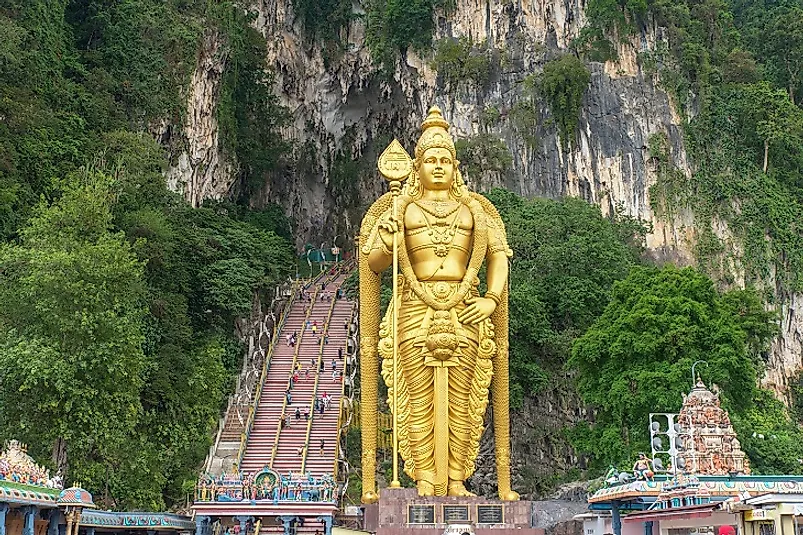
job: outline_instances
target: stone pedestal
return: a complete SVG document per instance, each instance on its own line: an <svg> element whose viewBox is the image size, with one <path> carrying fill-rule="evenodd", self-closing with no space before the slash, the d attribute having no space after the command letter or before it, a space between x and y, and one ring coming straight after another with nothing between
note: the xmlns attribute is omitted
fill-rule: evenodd
<svg viewBox="0 0 803 535"><path fill-rule="evenodd" d="M528 501L508 502L480 497L419 497L415 489L381 489L379 503L364 506L365 530L380 535L401 535L405 534L426 535L442 535L449 524L472 525L475 535L501 535L507 533L515 533L519 535L544 535L543 529L533 527L533 503Z"/></svg>

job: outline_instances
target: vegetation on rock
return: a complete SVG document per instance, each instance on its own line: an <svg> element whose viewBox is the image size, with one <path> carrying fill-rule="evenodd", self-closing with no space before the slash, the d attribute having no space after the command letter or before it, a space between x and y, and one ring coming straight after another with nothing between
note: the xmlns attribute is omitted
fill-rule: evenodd
<svg viewBox="0 0 803 535"><path fill-rule="evenodd" d="M551 110L561 142L565 148L573 144L581 110L583 97L590 81L590 72L581 60L574 55L566 54L545 64L543 74L539 84L540 90Z"/></svg>
<svg viewBox="0 0 803 535"><path fill-rule="evenodd" d="M434 25L434 16L437 9L447 11L454 8L454 0L366 0L366 42L374 59L387 72L393 72L396 59L400 54L405 54L409 47L420 52L430 50Z"/></svg>
<svg viewBox="0 0 803 535"><path fill-rule="evenodd" d="M189 81L205 26L223 34L230 49L219 117L226 147L240 156L246 177L261 174L277 152L275 129L281 118L265 85L263 43L248 25L249 16L234 2L194 3L177 0L72 1L14 0L0 6L0 27L5 38L0 46L0 238L0 409L0 436L24 440L37 460L54 456L48 465L68 468L67 481L80 480L106 508L157 509L185 501L186 483L193 483L244 350L234 334L234 320L251 312L253 297L286 277L293 262L288 221L273 209L257 212L238 205L212 204L195 211L165 187L166 154L147 132L164 121L180 128L184 111L181 89Z"/></svg>
<svg viewBox="0 0 803 535"><path fill-rule="evenodd" d="M472 182L474 188L482 190L482 175L487 172L503 173L509 169L512 164L512 156L509 150L502 140L491 134L480 134L468 138L456 140L455 145L461 163L460 168L466 174L466 179Z"/></svg>
<svg viewBox="0 0 803 535"><path fill-rule="evenodd" d="M439 77L454 91L461 83L480 90L488 85L494 70L499 68L500 58L500 52L489 47L487 42L475 43L468 37L461 37L457 39L449 38L442 39L436 42L434 56L430 66L438 72Z"/></svg>

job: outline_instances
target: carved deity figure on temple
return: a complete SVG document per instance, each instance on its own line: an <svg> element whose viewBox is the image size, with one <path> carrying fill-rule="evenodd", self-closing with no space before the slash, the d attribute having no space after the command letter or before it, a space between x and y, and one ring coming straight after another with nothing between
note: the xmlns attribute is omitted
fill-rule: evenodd
<svg viewBox="0 0 803 535"><path fill-rule="evenodd" d="M464 483L473 474L489 398L489 387L493 389L494 421L499 497L505 500L519 499L510 487L508 399L508 321L507 298L508 260L512 253L507 243L504 225L495 207L484 197L468 190L461 176L455 146L440 110L433 106L423 124L410 174L396 199L395 216L390 192L376 201L364 218L360 235L360 259L363 450L363 502L376 501L374 474L376 406L370 372L377 369L377 354L382 357L381 373L389 390L389 402L397 425L398 449L406 472L415 482L420 496L471 496ZM394 234L398 245L399 279L396 300L391 302L382 317L379 310L379 274L392 266ZM480 294L478 274L484 261L487 267L486 292ZM394 306L398 317L396 340L393 334ZM394 351L398 352L399 372L394 374Z"/></svg>

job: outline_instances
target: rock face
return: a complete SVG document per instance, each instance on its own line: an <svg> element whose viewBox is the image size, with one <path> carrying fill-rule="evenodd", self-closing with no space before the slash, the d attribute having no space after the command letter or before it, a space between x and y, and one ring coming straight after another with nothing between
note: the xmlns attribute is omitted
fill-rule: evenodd
<svg viewBox="0 0 803 535"><path fill-rule="evenodd" d="M549 109L536 101L535 120L524 133L515 123L512 112L524 98L523 82L528 75L540 72L545 62L563 54L583 24L583 2L459 0L455 11L438 18L435 40L465 36L477 43L484 41L503 57L482 89L470 82L452 87L430 66L431 58L421 58L411 53L396 65L393 81L379 79L363 41L364 29L361 22L351 24L348 46L340 59L325 65L321 47L309 43L293 15L291 0L263 0L256 6L260 15L255 23L268 40L268 62L275 67L277 92L294 117L285 136L312 150L307 173L293 173L268 182L257 201L281 202L307 235L298 239L317 241L322 228L352 234L357 226L361 209L385 188L374 171L354 176L356 196L343 195L339 184L332 184L331 162L336 155L363 161L369 172L391 134L404 136L403 142L411 149L419 124L431 104L440 104L458 139L485 133L502 140L513 160L507 171L468 178L476 189L503 186L523 194L553 197L576 195L598 204L607 212L617 209L652 222L655 230L649 237L649 248L659 255L687 262L691 259L682 224L674 227L654 218L647 191L657 177L646 150L650 135L663 132L670 142L672 163L687 174L689 170L677 116L666 94L638 67L635 47L621 44L617 63L591 64L592 80L585 96L576 142L565 151L550 121ZM497 110L499 117L492 125L482 118L488 109ZM655 41L655 30L634 39L647 45Z"/></svg>
<svg viewBox="0 0 803 535"><path fill-rule="evenodd" d="M565 428L590 418L568 376L553 381L550 387L535 397L526 397L521 407L511 411L511 471L513 487L525 499L538 499L544 497L544 493L550 491L556 475L578 477L585 467L583 459L577 457L564 434ZM489 411L477 461L476 471L469 481L472 491L488 496L496 496L496 474L492 428L492 415ZM573 499L582 495L581 501L585 504L585 492L581 489L574 497L570 493L551 497L560 500Z"/></svg>
<svg viewBox="0 0 803 535"><path fill-rule="evenodd" d="M656 260L685 264L693 263L694 218L689 212L679 212L670 223L656 216L650 204L650 188L658 179L658 170L647 149L650 137L661 133L668 142L670 164L688 177L691 173L678 114L653 74L643 72L636 54L661 39L661 28L649 27L626 44L618 44L618 61L590 64L591 82L585 93L575 139L567 146L560 141L548 105L533 98L531 121L523 126L514 112L527 99L525 79L540 72L546 62L568 52L568 46L584 24L584 0L457 0L455 11L437 17L434 39L469 37L475 43L486 42L498 58L486 83L453 84L433 69L431 57L423 58L411 53L398 60L391 79L379 76L364 41L365 29L359 18L348 29L348 42L340 56L324 61L323 45L309 41L293 12L292 0L255 0L252 8L258 13L253 25L267 38L267 62L274 70L275 92L293 117L283 135L294 144L293 166L275 172L250 200L255 207L271 201L280 204L296 223L298 244L330 242L339 237L354 237L366 207L386 188L375 170L375 160L394 135L411 151L420 125L429 105L438 104L451 124L454 137L468 140L480 134L497 138L510 150L511 162L504 170L467 176L470 186L481 190L500 185L525 195L550 197L579 196L600 206L604 214L616 210L652 223L653 230L647 237L647 247ZM216 34L207 35L188 93L188 113L183 129L184 145L168 175L171 185L197 207L205 198L225 197L235 182L236 165L221 154L215 107L226 58ZM558 429L582 417L579 400L557 391L527 402L521 419L556 428L551 432L519 426L512 447L516 466L545 474L566 471L577 464ZM783 334L775 341L765 382L780 393L800 366L803 321L798 312L802 297L795 295L783 300ZM471 483L484 492L493 467L483 463ZM539 489L523 489L536 496Z"/></svg>
<svg viewBox="0 0 803 535"><path fill-rule="evenodd" d="M227 56L221 37L216 31L207 31L203 38L195 70L188 88L186 117L178 141L170 140L182 148L171 157L172 164L167 173L168 187L183 194L186 200L194 207L200 206L205 199L220 199L226 197L235 182L236 165L222 152L216 112Z"/></svg>
<svg viewBox="0 0 803 535"><path fill-rule="evenodd" d="M789 388L791 379L797 376L802 365L801 358L803 354L803 295L799 294L782 295L779 299L780 333L772 343L765 374L761 386L772 389L778 397L788 402L790 394Z"/></svg>

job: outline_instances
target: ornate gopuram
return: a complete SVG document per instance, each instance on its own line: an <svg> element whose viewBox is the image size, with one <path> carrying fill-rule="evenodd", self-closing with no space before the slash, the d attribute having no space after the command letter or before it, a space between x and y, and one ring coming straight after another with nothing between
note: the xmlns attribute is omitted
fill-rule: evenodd
<svg viewBox="0 0 803 535"><path fill-rule="evenodd" d="M700 378L689 394L683 396L683 403L678 418L678 423L681 427L682 448L678 455L678 465L697 475L707 475L750 474L750 465L733 428L727 411L721 408L718 389L713 385L712 390L708 390Z"/></svg>
<svg viewBox="0 0 803 535"><path fill-rule="evenodd" d="M767 535L784 535L781 524L790 526L788 533L794 534L791 516L781 522L781 516L803 514L803 508L793 509L803 502L803 475L751 475L749 460L742 449L728 414L720 405L718 388L713 384L709 390L699 377L691 391L682 395L682 403L679 413L668 415L671 430L673 462L666 465L656 456L649 460L643 452L631 470L610 469L602 487L588 497L590 513L583 515L585 535L677 535L753 533ZM667 430L655 428L652 432L668 434ZM644 425L656 425L652 419Z"/></svg>
<svg viewBox="0 0 803 535"><path fill-rule="evenodd" d="M392 534L414 529L416 533L440 533L450 524L470 525L476 533L499 533L511 529L522 535L533 532L531 503L521 501L511 487L510 468L508 326L508 265L512 252L508 245L504 224L495 207L483 196L468 189L460 173L459 158L445 118L438 107L430 107L412 156L395 139L378 159L379 171L389 183L389 191L372 204L363 219L359 237L362 472L362 499L365 505L366 529L373 532ZM498 498L491 499L474 496L466 482L474 472L489 402L492 406ZM387 388L392 430L392 473L388 488L377 489L376 475L379 372ZM392 297L383 311L381 304L381 273L390 272ZM416 487L402 489L401 472ZM479 278L484 266L484 281Z"/></svg>
<svg viewBox="0 0 803 535"><path fill-rule="evenodd" d="M190 534L196 527L189 517L164 513L98 511L89 492L76 486L64 489L60 475L51 475L48 470L37 464L28 454L24 445L12 439L0 456L0 535L90 535L138 533L144 535L169 534Z"/></svg>

